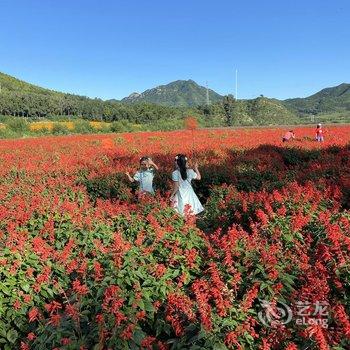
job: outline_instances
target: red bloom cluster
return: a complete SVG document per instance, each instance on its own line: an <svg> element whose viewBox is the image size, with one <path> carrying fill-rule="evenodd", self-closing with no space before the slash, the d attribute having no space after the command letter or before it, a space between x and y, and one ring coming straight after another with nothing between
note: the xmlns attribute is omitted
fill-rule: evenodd
<svg viewBox="0 0 350 350"><path fill-rule="evenodd" d="M312 142L313 128L295 128L297 140L282 145L280 129L241 129L199 130L194 118L187 118L183 131L105 135L88 135L0 141L0 241L1 245L0 264L2 310L0 342L10 348L27 350L39 348L110 349L132 348L157 349L179 348L278 349L294 350L303 347L319 349L350 348L350 323L348 298L350 249L350 147L350 127L329 127L325 143ZM184 218L177 215L167 201L173 167L173 155L183 153L199 161L202 177L194 186L206 210L199 219L190 214ZM138 166L140 154L155 158L161 167L154 180L158 194L136 199L124 173ZM280 302L289 307L294 316L288 323L283 324ZM271 302L271 318L264 318L261 302Z"/></svg>

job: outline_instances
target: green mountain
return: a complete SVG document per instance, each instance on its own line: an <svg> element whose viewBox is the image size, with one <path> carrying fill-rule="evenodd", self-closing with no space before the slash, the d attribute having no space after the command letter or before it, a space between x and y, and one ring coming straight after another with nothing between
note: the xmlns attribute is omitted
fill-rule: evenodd
<svg viewBox="0 0 350 350"><path fill-rule="evenodd" d="M332 113L337 112L350 111L350 84L343 83L339 85L334 87L326 88L308 97L304 98L297 98L284 100L283 103L286 107L295 112L301 115L309 114L313 114Z"/></svg>
<svg viewBox="0 0 350 350"><path fill-rule="evenodd" d="M138 103L145 102L163 105L165 106L186 107L191 107L206 104L207 98L207 89L204 87L199 85L192 80L178 80L165 85L161 85L151 89L149 89L141 93L136 92L123 99L122 102L131 103ZM223 97L211 89L208 89L209 99L211 103L219 102Z"/></svg>
<svg viewBox="0 0 350 350"><path fill-rule="evenodd" d="M15 78L6 74L0 73L0 115L16 116L36 118L53 117L61 116L68 117L79 117L87 119L111 121L120 120L128 120L134 123L147 123L161 119L165 119L178 118L183 115L183 111L168 107L146 104L129 105L116 100L112 101L106 101L96 98L94 99L82 96L59 92L39 87Z"/></svg>
<svg viewBox="0 0 350 350"><path fill-rule="evenodd" d="M293 123L297 123L298 118L294 113L284 106L281 102L276 99L272 99L264 97L259 97L252 100L247 100L246 102L251 115L254 117L255 123L253 124L263 125L267 124L280 125Z"/></svg>
<svg viewBox="0 0 350 350"><path fill-rule="evenodd" d="M45 95L56 94L61 96L63 93L56 92L52 90L46 89L23 81L6 74L0 72L0 91L4 93L5 92L20 93L38 94Z"/></svg>
<svg viewBox="0 0 350 350"><path fill-rule="evenodd" d="M235 100L232 95L223 97L222 101L212 104L209 106L204 105L196 107L200 114L214 121L217 126L224 125L284 125L298 123L299 119L294 112L285 107L281 101L264 97L259 97L254 99L244 100L243 99Z"/></svg>
<svg viewBox="0 0 350 350"><path fill-rule="evenodd" d="M282 101L261 97L249 100L236 100L231 96L221 96L212 90L208 90L210 105L206 104L207 89L190 80L180 80L148 90L141 94L133 94L121 101L114 100L104 101L98 98L94 99L82 96L59 92L39 87L20 80L0 72L0 115L28 117L35 118L77 117L86 119L112 121L128 121L132 123L159 126L164 122L169 127L180 122L185 115L192 115L201 119L205 126L243 125L290 124L310 121L309 114L316 114L318 119L323 118L328 121L345 122L350 114L350 84L342 84L336 87L328 88L306 98L290 99Z"/></svg>

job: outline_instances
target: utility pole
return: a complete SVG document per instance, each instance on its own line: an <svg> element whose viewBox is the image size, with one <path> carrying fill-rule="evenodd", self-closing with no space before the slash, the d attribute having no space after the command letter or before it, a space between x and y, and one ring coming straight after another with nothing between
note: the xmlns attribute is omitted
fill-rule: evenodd
<svg viewBox="0 0 350 350"><path fill-rule="evenodd" d="M206 80L206 103L208 107L210 103L209 96L208 82Z"/></svg>

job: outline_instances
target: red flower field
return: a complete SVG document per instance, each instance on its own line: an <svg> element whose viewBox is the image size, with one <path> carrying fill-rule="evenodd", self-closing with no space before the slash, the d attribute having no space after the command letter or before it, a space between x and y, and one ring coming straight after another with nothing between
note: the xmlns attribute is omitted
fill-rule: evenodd
<svg viewBox="0 0 350 350"><path fill-rule="evenodd" d="M287 349L350 349L350 126L326 127L324 143L314 142L314 127L295 128L297 140L282 144L283 129L244 129L198 130L192 124L187 131L53 137L0 141L0 349L95 349ZM199 162L202 178L193 187L207 210L198 218L178 216L168 202L174 156L182 152ZM140 156L149 155L161 167L155 178L156 196L136 199L134 185L128 182L124 173L137 170Z"/></svg>

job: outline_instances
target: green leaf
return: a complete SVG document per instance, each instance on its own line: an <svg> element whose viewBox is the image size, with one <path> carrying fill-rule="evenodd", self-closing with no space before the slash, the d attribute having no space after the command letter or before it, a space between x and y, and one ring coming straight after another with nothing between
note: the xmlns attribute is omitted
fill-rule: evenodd
<svg viewBox="0 0 350 350"><path fill-rule="evenodd" d="M293 235L291 234L284 234L283 237L285 240L285 241L290 242L294 241L293 240Z"/></svg>
<svg viewBox="0 0 350 350"><path fill-rule="evenodd" d="M21 286L21 288L24 290L22 291L29 292L30 288L29 284L27 283L23 283Z"/></svg>
<svg viewBox="0 0 350 350"><path fill-rule="evenodd" d="M145 305L143 300L140 300L139 303L139 307L141 310L145 310Z"/></svg>
<svg viewBox="0 0 350 350"><path fill-rule="evenodd" d="M16 330L12 329L10 329L7 333L7 338L9 342L14 343L15 343L18 337L18 332Z"/></svg>
<svg viewBox="0 0 350 350"><path fill-rule="evenodd" d="M5 295L10 296L11 296L11 291L3 284L0 288L0 289Z"/></svg>
<svg viewBox="0 0 350 350"><path fill-rule="evenodd" d="M150 312L154 312L154 308L152 303L150 301L146 300L144 302L144 310Z"/></svg>
<svg viewBox="0 0 350 350"><path fill-rule="evenodd" d="M227 346L226 348L225 344L217 342L217 343L214 344L213 349L214 350L227 350Z"/></svg>
<svg viewBox="0 0 350 350"><path fill-rule="evenodd" d="M5 325L1 323L0 326L0 336L3 336L1 337L6 338L7 333L5 327L4 329Z"/></svg>
<svg viewBox="0 0 350 350"><path fill-rule="evenodd" d="M140 346L143 339L145 338L146 334L142 331L138 329L136 329L133 335L133 339L136 344Z"/></svg>

